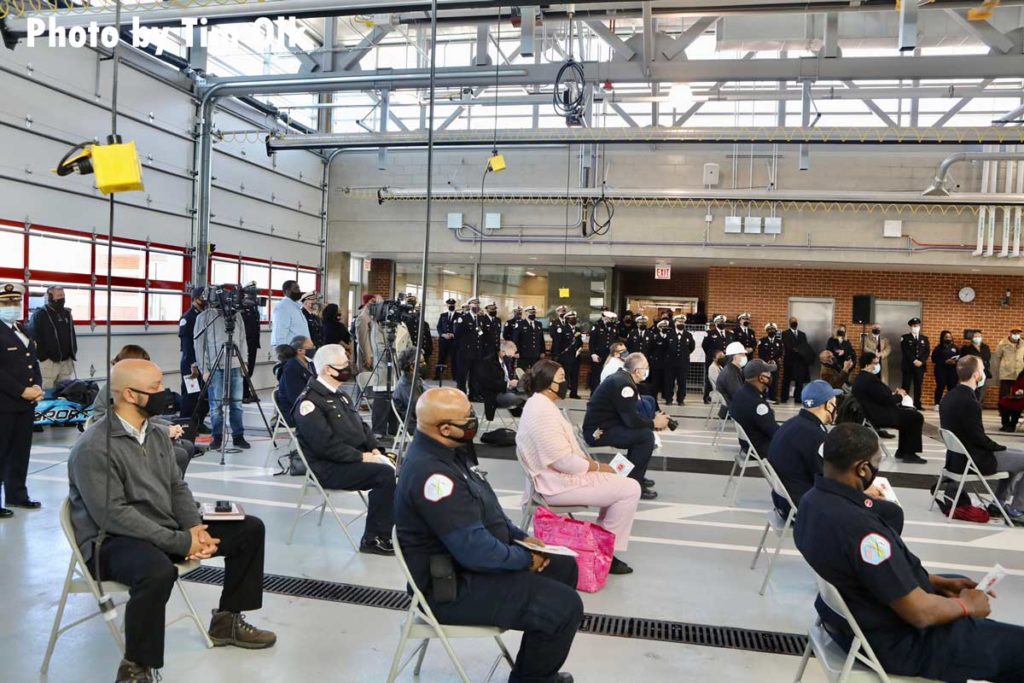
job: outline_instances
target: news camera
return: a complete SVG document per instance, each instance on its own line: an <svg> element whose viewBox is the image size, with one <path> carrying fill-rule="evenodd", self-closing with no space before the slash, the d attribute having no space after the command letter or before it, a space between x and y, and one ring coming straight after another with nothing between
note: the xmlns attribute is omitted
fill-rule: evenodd
<svg viewBox="0 0 1024 683"><path fill-rule="evenodd" d="M254 310L267 305L267 297L260 297L258 289L253 282L244 286L228 284L208 287L206 294L208 305L219 312L229 326L233 326L234 320L237 313L242 310Z"/></svg>
<svg viewBox="0 0 1024 683"><path fill-rule="evenodd" d="M410 313L415 307L406 301L407 294L403 293L394 300L387 300L376 303L370 305L370 316L377 324L389 324L396 325L402 322L404 315Z"/></svg>

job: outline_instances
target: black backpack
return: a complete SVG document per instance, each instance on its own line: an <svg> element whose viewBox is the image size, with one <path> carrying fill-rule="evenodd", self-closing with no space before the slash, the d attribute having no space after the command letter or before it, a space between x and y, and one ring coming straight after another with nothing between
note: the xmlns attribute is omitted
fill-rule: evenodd
<svg viewBox="0 0 1024 683"><path fill-rule="evenodd" d="M851 422L857 424L863 424L866 417L862 408L859 403L852 395L844 396L837 409L835 423L839 424Z"/></svg>
<svg viewBox="0 0 1024 683"><path fill-rule="evenodd" d="M280 470L273 475L275 476L285 475L294 476L304 476L307 470L297 451L294 450L283 455L278 458L278 463Z"/></svg>
<svg viewBox="0 0 1024 683"><path fill-rule="evenodd" d="M516 432L510 429L504 428L499 428L483 434L480 438L482 443L499 447L510 447L515 446Z"/></svg>

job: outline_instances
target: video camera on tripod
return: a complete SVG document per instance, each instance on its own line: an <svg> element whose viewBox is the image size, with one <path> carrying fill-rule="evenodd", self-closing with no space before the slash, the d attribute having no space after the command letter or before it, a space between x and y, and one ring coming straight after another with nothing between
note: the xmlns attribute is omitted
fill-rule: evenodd
<svg viewBox="0 0 1024 683"><path fill-rule="evenodd" d="M219 311L229 328L233 328L236 314L242 310L253 310L267 305L267 297L259 297L259 291L255 283L249 283L245 285L235 284L212 285L207 288L206 299L210 307Z"/></svg>
<svg viewBox="0 0 1024 683"><path fill-rule="evenodd" d="M396 325L403 321L403 316L413 311L414 306L407 302L407 293L402 293L394 300L387 300L370 304L369 313L372 319L379 324L385 324L390 323Z"/></svg>

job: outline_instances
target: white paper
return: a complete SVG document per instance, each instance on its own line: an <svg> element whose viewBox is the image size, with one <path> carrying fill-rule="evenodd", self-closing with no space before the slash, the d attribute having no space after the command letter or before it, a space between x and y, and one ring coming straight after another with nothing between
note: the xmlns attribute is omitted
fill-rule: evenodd
<svg viewBox="0 0 1024 683"><path fill-rule="evenodd" d="M904 395L901 400L901 404L903 407L912 408L914 407L913 398L908 395Z"/></svg>
<svg viewBox="0 0 1024 683"><path fill-rule="evenodd" d="M610 465L616 472L620 476L627 477L636 466L621 453L617 453L614 458L610 461Z"/></svg>
<svg viewBox="0 0 1024 683"><path fill-rule="evenodd" d="M986 593L990 591L1007 575L1006 571L998 562L985 576L982 580L978 582L977 589Z"/></svg>
<svg viewBox="0 0 1024 683"><path fill-rule="evenodd" d="M899 500L892 486L887 478L882 476L876 476L873 482L873 486L877 488L885 500L900 505Z"/></svg>
<svg viewBox="0 0 1024 683"><path fill-rule="evenodd" d="M396 469L394 462L386 456L377 454L374 459L376 463L390 466L392 469Z"/></svg>
<svg viewBox="0 0 1024 683"><path fill-rule="evenodd" d="M515 540L516 543L534 552L551 555L574 557L579 555L571 549L564 546L552 545L547 545L541 546L526 542L525 540Z"/></svg>
<svg viewBox="0 0 1024 683"><path fill-rule="evenodd" d="M184 383L185 387L188 394L193 394L201 392L201 386L199 380L196 378L184 377Z"/></svg>

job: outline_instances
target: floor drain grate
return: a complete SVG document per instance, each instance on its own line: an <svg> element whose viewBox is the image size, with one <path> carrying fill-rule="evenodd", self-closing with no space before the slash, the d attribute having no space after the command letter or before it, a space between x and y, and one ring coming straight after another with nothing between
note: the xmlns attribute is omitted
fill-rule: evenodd
<svg viewBox="0 0 1024 683"><path fill-rule="evenodd" d="M761 653L801 656L808 640L805 635L641 618L587 613L584 617L580 633L740 650ZM269 593L395 610L408 610L409 596L403 591L281 575L264 574L263 589ZM188 581L211 585L223 585L224 570L217 567L203 566L183 576Z"/></svg>

